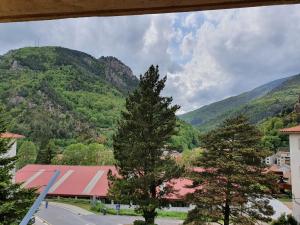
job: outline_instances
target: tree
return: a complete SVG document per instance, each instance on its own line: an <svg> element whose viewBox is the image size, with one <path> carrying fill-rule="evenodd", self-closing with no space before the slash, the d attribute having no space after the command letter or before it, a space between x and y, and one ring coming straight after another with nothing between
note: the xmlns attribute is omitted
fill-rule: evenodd
<svg viewBox="0 0 300 225"><path fill-rule="evenodd" d="M190 149L185 150L182 152L182 156L180 160L179 159L179 163L183 165L187 168L188 168L192 167L195 162L201 157L203 153L203 149L201 148L194 148L196 149L188 150Z"/></svg>
<svg viewBox="0 0 300 225"><path fill-rule="evenodd" d="M17 169L21 169L23 167L28 164L32 164L35 163L37 155L37 149L34 143L30 141L26 141L24 142L23 142L18 152L18 159L16 165Z"/></svg>
<svg viewBox="0 0 300 225"><path fill-rule="evenodd" d="M81 143L76 143L78 144L72 144L70 145L64 150L63 155L62 162L63 164L72 165L84 165L86 154L86 153L88 150L87 146Z"/></svg>
<svg viewBox="0 0 300 225"><path fill-rule="evenodd" d="M197 206L189 212L188 217L185 223L194 222L197 224L206 224L206 222L215 222L220 224L229 225L229 222L233 224L254 225L257 220L264 221L269 221L271 216L274 212L272 207L268 204L276 185L276 179L273 175L265 173L266 166L262 160L268 155L268 151L263 150L260 146L260 142L261 136L259 132L254 126L249 124L248 120L244 116L240 115L237 117L225 120L221 126L205 135L202 139L203 147L205 150L202 155L194 165L203 169L197 170L191 173L191 177L197 190L190 197L190 201Z"/></svg>
<svg viewBox="0 0 300 225"><path fill-rule="evenodd" d="M291 215L287 215L287 216L284 214L282 214L277 220L273 221L271 225L298 225L298 224L295 218Z"/></svg>
<svg viewBox="0 0 300 225"><path fill-rule="evenodd" d="M114 165L115 161L114 159L113 152L105 147L103 144L93 143L92 143L88 145L87 155L86 157L87 161L87 165Z"/></svg>
<svg viewBox="0 0 300 225"><path fill-rule="evenodd" d="M38 163L43 164L51 164L52 159L53 159L58 151L58 147L55 144L53 140L49 140L47 145L43 148L40 149L38 156Z"/></svg>
<svg viewBox="0 0 300 225"><path fill-rule="evenodd" d="M55 157L53 161L51 162L56 163L70 165L113 165L115 161L114 158L112 150L109 149L103 145L102 144L94 143L87 145L80 143L76 143L78 144L73 144L68 146L61 156Z"/></svg>
<svg viewBox="0 0 300 225"><path fill-rule="evenodd" d="M9 150L10 144L6 139L0 138L0 225L15 225L19 224L33 203L35 198L35 189L23 189L20 184L12 183L12 175L11 171L14 169L17 157L12 157L6 156ZM0 133L6 132L7 123L5 121L5 117L2 109L0 109Z"/></svg>
<svg viewBox="0 0 300 225"><path fill-rule="evenodd" d="M165 197L169 194L174 193L172 186L167 184L173 179L180 176L181 170L171 158L168 154L164 155L166 148L166 144L175 132L176 124L176 119L175 112L180 108L177 105L171 106L172 98L160 96L161 92L165 86L166 77L160 80L158 67L151 66L147 72L140 79L139 87L126 99L126 111L122 111L122 118L119 124L118 130L113 139L114 155L118 172L121 177L115 177L111 178L112 184L110 191L111 196L121 202L134 202L137 206L136 210L142 213L146 224L153 224L156 216L156 209L162 207L165 203Z"/></svg>

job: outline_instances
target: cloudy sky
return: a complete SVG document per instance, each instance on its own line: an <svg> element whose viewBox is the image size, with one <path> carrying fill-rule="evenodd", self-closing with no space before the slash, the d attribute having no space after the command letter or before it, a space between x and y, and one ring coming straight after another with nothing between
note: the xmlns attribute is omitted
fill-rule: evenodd
<svg viewBox="0 0 300 225"><path fill-rule="evenodd" d="M86 52L96 57L112 55L120 59L131 68L136 76L143 72L152 64L159 64L162 75L168 75L167 87L164 94L173 96L175 102L181 105L181 113L189 111L210 103L251 89L266 82L283 77L300 73L300 5L292 5L242 9L156 15L103 18L87 18L34 22L0 24L0 54L20 47L37 45L42 46L49 45L62 46Z"/></svg>

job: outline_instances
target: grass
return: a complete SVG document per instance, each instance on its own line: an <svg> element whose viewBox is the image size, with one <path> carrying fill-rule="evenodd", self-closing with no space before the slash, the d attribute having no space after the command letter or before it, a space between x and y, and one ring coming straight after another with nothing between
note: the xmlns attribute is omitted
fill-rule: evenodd
<svg viewBox="0 0 300 225"><path fill-rule="evenodd" d="M292 199L288 197L282 197L278 198L278 200L284 203L291 203L292 201Z"/></svg>
<svg viewBox="0 0 300 225"><path fill-rule="evenodd" d="M51 202L56 202L68 204L76 206L82 208L86 210L91 211L90 201L86 199L81 199L65 198L61 198L59 199L47 199Z"/></svg>
<svg viewBox="0 0 300 225"><path fill-rule="evenodd" d="M290 197L286 195L281 195L283 196L278 197L278 200L282 202L284 204L289 208L292 209L293 203L292 197L291 199Z"/></svg>
<svg viewBox="0 0 300 225"><path fill-rule="evenodd" d="M92 207L89 200L87 199L81 199L65 198L62 198L58 199L49 199L49 201L63 203L73 205L84 209L95 213L100 213L105 206L100 204L94 207ZM162 210L158 210L158 217L163 218L171 218L176 219L183 220L187 217L187 213L185 212L170 211ZM141 216L141 214L134 211L136 210L132 209L121 209L119 215L134 216ZM112 215L117 215L117 213L115 209L106 207L106 210L107 214Z"/></svg>

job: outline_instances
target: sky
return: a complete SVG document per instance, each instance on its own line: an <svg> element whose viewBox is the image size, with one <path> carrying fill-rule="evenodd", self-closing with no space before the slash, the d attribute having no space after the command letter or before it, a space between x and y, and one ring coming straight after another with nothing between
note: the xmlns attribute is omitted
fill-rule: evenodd
<svg viewBox="0 0 300 225"><path fill-rule="evenodd" d="M151 64L159 65L161 75L167 75L168 78L164 95L173 96L174 103L181 105L180 113L191 111L205 105L252 89L267 82L284 77L300 73L300 5L291 5L289 6L277 6L183 13L135 16L109 17L102 18L100 17L44 21L0 24L0 54L4 54L9 50L27 46L61 46L82 51L90 54L97 58L101 56L115 56L129 66L137 76L144 73Z"/></svg>

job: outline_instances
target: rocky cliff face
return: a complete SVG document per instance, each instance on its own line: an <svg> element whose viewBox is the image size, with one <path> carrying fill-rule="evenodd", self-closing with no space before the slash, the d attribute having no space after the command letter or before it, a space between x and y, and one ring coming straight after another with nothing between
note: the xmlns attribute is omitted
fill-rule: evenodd
<svg viewBox="0 0 300 225"><path fill-rule="evenodd" d="M102 56L99 60L100 63L103 64L105 75L105 79L110 83L111 83L121 91L126 93L132 91L137 85L139 81L135 75L133 75L133 73L131 69L118 59L114 57L111 56L105 57Z"/></svg>

